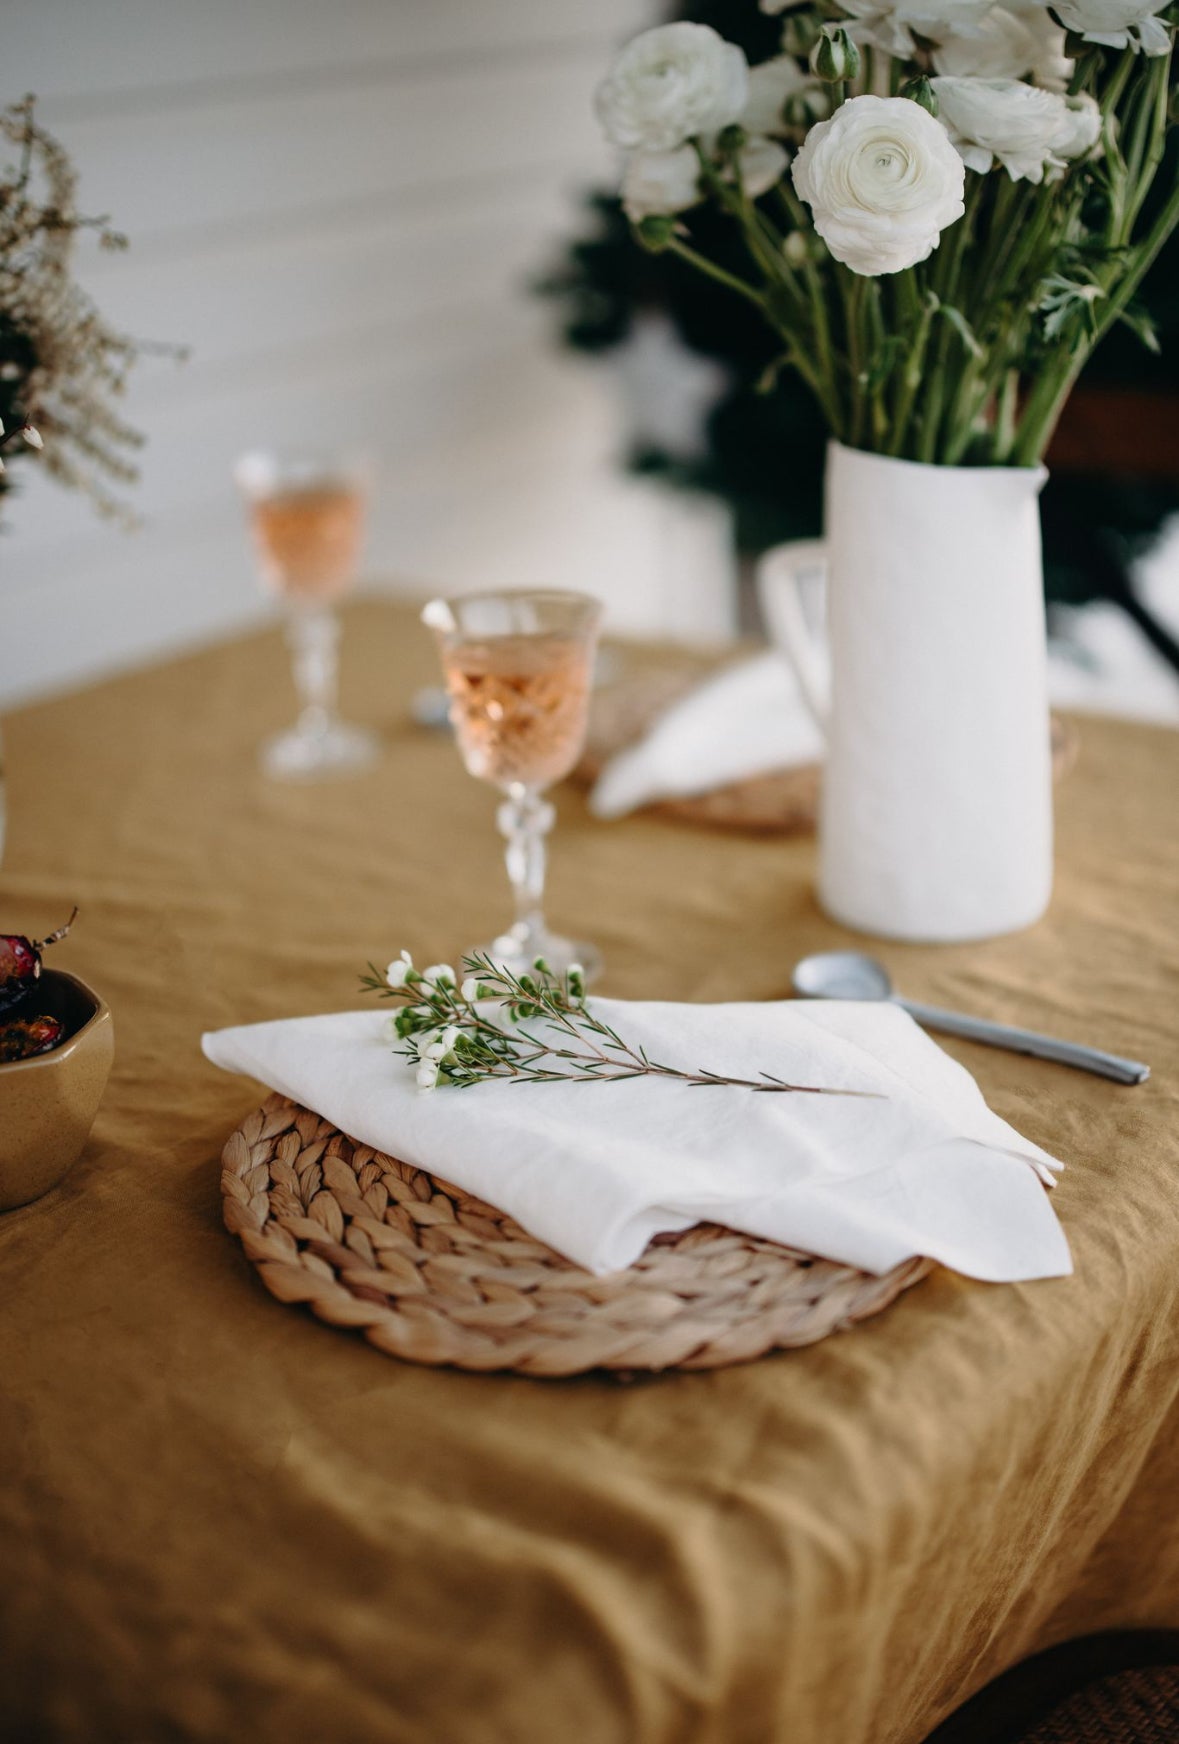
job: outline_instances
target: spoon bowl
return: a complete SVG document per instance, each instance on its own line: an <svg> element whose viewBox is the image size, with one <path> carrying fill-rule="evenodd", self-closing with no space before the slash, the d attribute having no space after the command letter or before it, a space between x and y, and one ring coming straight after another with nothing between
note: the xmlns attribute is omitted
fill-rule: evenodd
<svg viewBox="0 0 1179 1744"><path fill-rule="evenodd" d="M869 955L853 951L835 951L814 954L804 958L795 967L792 974L792 987L796 994L804 998L870 1001L883 1001L892 998L893 992L891 980L883 965Z"/></svg>

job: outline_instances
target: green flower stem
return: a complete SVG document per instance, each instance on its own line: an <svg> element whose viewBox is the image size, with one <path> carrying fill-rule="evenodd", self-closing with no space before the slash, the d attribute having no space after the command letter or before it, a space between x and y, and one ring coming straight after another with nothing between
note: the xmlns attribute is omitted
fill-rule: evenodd
<svg viewBox="0 0 1179 1744"><path fill-rule="evenodd" d="M1091 340L1070 354L1066 352L1061 365L1054 371L1045 371L1028 397L1013 452L1014 465L1035 465L1047 446L1068 396L1092 350L1126 308L1161 249L1179 222L1179 189L1178 185L1171 193L1137 255L1135 262L1109 297Z"/></svg>
<svg viewBox="0 0 1179 1744"><path fill-rule="evenodd" d="M865 364L861 317L863 277L839 266L836 273L843 302L847 345L850 406L848 441L853 448L861 446L864 434L865 414Z"/></svg>
<svg viewBox="0 0 1179 1744"><path fill-rule="evenodd" d="M883 314L880 280L874 278L867 280L866 305L866 320L868 336L868 357L884 356L886 337ZM885 377L876 382L870 370L868 394L874 451L886 453L890 421L884 389Z"/></svg>
<svg viewBox="0 0 1179 1744"><path fill-rule="evenodd" d="M823 405L830 422L832 435L838 440L843 440L845 420L838 394L826 293L813 256L808 213L788 176L776 190L793 231L800 235L807 247L803 270L809 294L811 313L815 336L818 367L821 378L831 386Z"/></svg>
<svg viewBox="0 0 1179 1744"><path fill-rule="evenodd" d="M1169 57L1160 57L1151 66L1151 83L1143 97L1143 142L1133 161L1129 164L1130 196L1127 202L1126 223L1127 239L1139 217L1165 152L1168 98L1169 94Z"/></svg>
<svg viewBox="0 0 1179 1744"><path fill-rule="evenodd" d="M927 295L922 304L914 338L901 378L901 389L893 421L893 439L888 452L900 458L904 453L912 412L923 378L923 369L935 306L932 295ZM906 275L897 275L904 278L916 297L915 281Z"/></svg>
<svg viewBox="0 0 1179 1744"><path fill-rule="evenodd" d="M762 296L756 288L720 267L676 237L671 237L666 244L667 251L675 254L706 276L738 294L758 309L771 325L775 325Z"/></svg>

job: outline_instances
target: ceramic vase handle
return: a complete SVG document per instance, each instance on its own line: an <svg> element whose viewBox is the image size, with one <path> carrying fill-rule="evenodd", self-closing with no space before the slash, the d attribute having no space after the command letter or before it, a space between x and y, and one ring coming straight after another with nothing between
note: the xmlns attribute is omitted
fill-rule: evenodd
<svg viewBox="0 0 1179 1744"><path fill-rule="evenodd" d="M830 684L825 657L808 623L801 592L806 580L825 579L827 564L826 545L821 541L796 541L773 548L757 563L757 590L766 626L774 644L786 654L794 671L803 700L823 734L827 733L830 703Z"/></svg>

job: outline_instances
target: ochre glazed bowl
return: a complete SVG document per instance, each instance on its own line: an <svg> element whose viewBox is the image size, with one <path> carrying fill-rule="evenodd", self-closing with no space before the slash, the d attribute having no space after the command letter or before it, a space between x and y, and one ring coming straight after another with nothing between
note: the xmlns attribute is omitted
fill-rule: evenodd
<svg viewBox="0 0 1179 1744"><path fill-rule="evenodd" d="M0 1212L35 1200L59 1183L75 1162L90 1132L108 1077L113 1056L113 1025L108 1007L85 983L68 973L47 968L37 983L36 1010L60 1018L69 1038L52 1051L26 1060L0 1064Z"/></svg>

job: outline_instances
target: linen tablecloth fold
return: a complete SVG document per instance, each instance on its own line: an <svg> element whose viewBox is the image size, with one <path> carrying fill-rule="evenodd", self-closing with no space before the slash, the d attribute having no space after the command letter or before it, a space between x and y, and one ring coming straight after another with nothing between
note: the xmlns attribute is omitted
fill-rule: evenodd
<svg viewBox="0 0 1179 1744"><path fill-rule="evenodd" d="M590 1271L602 1273L629 1266L655 1235L709 1220L879 1274L918 1253L974 1278L1005 1281L1066 1275L1072 1269L1068 1245L1043 1188L1060 1165L988 1109L974 1080L896 1007L819 1001L699 1006L596 1000L593 1007L629 1042L667 1065L752 1077L765 1070L796 1083L875 1092L874 1097L764 1093L645 1077L610 1083L484 1084L419 1091L410 1064L392 1051L385 1015L371 1010L220 1029L203 1037L205 1056L226 1070L247 1074L319 1113L353 1138L430 1171L507 1211L530 1232Z"/></svg>

